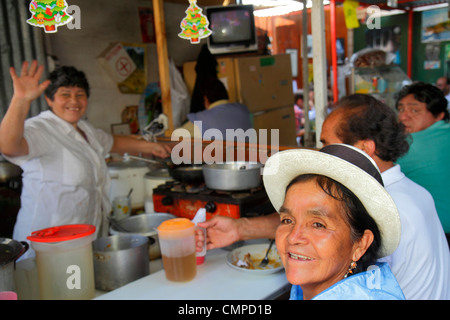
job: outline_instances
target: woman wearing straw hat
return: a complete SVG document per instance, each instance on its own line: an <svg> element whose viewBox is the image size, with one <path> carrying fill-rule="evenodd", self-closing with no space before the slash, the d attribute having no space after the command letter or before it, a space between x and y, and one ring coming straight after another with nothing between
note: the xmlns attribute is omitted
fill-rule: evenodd
<svg viewBox="0 0 450 320"><path fill-rule="evenodd" d="M276 153L265 163L264 178L264 185L272 203L280 214L280 224L276 233L276 244L285 269L288 281L293 284L290 299L405 299L395 278L386 263L376 263L377 259L389 255L396 249L399 242L401 229L399 216L395 204L383 187L381 176L372 159L358 149L346 145L336 144L325 147L319 151L307 150L288 150Z"/></svg>

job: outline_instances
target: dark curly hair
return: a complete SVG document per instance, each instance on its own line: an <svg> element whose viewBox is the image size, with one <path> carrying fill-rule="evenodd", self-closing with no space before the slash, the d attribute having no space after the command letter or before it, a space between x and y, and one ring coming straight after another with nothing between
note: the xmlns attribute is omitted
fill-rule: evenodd
<svg viewBox="0 0 450 320"><path fill-rule="evenodd" d="M326 176L315 174L304 174L296 177L290 182L286 189L286 193L291 186L297 183L315 181L320 188L329 196L337 200L340 204L340 206L345 214L344 217L350 228L350 238L354 242L362 238L365 230L370 230L374 236L373 242L357 263L357 267L353 272L353 274L367 270L368 267L375 264L378 258L382 240L380 231L375 221L369 214L357 196L350 190L342 184Z"/></svg>
<svg viewBox="0 0 450 320"><path fill-rule="evenodd" d="M397 93L396 100L396 106L397 110L399 101L408 95L412 94L416 100L426 104L427 110L432 113L435 118L444 112L444 116L443 120L449 122L449 113L447 107L448 103L443 92L438 88L432 84L421 82L416 82L412 84L404 87Z"/></svg>
<svg viewBox="0 0 450 320"><path fill-rule="evenodd" d="M90 91L90 87L86 77L84 73L71 66L60 66L50 73L49 79L51 83L44 92L46 96L53 101L55 94L59 87L78 87L85 90L87 97L89 97Z"/></svg>
<svg viewBox="0 0 450 320"><path fill-rule="evenodd" d="M404 129L404 125L399 122L395 110L370 95L360 94L354 94L343 98L339 101L334 112L343 112L345 121L341 121L335 129L336 134L344 144L355 145L357 141L369 139L374 141L376 146L375 154L384 161L395 161L409 151L408 135Z"/></svg>

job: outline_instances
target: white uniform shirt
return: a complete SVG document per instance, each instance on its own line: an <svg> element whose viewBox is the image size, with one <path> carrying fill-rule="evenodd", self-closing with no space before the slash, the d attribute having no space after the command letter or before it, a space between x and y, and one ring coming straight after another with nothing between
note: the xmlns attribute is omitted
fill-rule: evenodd
<svg viewBox="0 0 450 320"><path fill-rule="evenodd" d="M87 136L87 142L82 136L72 125L58 117L52 111L44 111L39 115L25 121L25 128L24 135L29 147L29 155L7 159L20 166L23 171L23 187L21 197L21 206L14 229L13 238L19 241L24 241L34 231L53 226L71 224L91 224L96 226L98 236L100 229L111 209L108 194L110 183L107 167L104 158L112 147L113 137L102 130L96 129L84 120L79 121L78 126ZM21 259L34 256L34 252L30 248Z"/></svg>
<svg viewBox="0 0 450 320"><path fill-rule="evenodd" d="M386 189L398 207L402 229L400 244L395 253L381 260L388 262L407 299L419 300L435 300L450 299L450 254L448 244L441 224L436 211L433 198L427 190L407 178L401 171L400 166L396 166L382 173L382 176Z"/></svg>

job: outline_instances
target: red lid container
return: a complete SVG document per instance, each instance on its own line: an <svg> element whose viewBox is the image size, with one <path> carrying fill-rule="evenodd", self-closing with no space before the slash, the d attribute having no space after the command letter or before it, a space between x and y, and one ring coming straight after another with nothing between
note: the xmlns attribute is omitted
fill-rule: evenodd
<svg viewBox="0 0 450 320"><path fill-rule="evenodd" d="M80 238L91 235L95 232L96 228L95 226L87 224L74 224L70 225L65 225L52 227L32 232L31 236L28 236L27 239L34 242L49 243L61 242Z"/></svg>

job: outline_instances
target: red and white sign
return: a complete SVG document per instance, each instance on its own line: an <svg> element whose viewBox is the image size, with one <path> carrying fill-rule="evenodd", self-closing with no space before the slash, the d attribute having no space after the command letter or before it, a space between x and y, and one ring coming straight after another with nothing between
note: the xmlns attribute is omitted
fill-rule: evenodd
<svg viewBox="0 0 450 320"><path fill-rule="evenodd" d="M126 51L120 43L115 43L107 48L98 58L99 61L105 69L116 82L123 82L136 70L136 66Z"/></svg>

